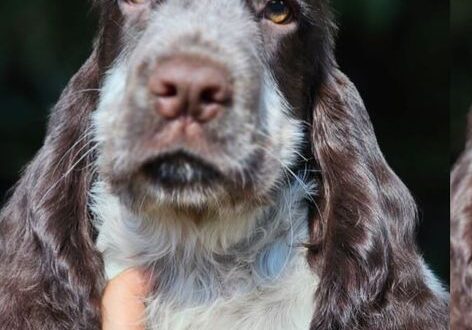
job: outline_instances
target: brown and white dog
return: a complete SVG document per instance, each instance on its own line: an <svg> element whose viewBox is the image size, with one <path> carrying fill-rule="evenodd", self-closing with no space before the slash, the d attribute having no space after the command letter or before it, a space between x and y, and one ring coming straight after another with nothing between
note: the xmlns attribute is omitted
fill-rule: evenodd
<svg viewBox="0 0 472 330"><path fill-rule="evenodd" d="M467 141L465 150L453 169L451 177L451 328L455 330L468 330L472 329L472 134L472 111L469 115L469 123Z"/></svg>
<svg viewBox="0 0 472 330"><path fill-rule="evenodd" d="M333 54L334 27L327 0L95 0L101 14L100 27L92 55L68 85L52 114L45 144L27 170L2 213L0 223L0 326L5 329L100 329L100 298L106 280L127 268L136 267L148 275L153 287L146 301L148 328L179 330L188 329L288 330L395 329L448 329L448 295L427 268L414 242L416 207L408 191L386 163L380 151L367 113L355 87L338 69Z"/></svg>

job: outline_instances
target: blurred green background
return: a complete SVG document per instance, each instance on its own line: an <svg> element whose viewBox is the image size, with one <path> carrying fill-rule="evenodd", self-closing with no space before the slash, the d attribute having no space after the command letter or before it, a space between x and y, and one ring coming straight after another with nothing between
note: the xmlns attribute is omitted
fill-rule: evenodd
<svg viewBox="0 0 472 330"><path fill-rule="evenodd" d="M451 71L451 99L450 103L451 117L450 125L451 131L451 164L456 160L460 152L463 148L464 143L466 119L466 115L472 104L472 0L453 0L451 8L451 26L452 48Z"/></svg>
<svg viewBox="0 0 472 330"><path fill-rule="evenodd" d="M449 131L448 127L449 85L449 2L442 0L332 0L340 25L337 54L341 67L357 85L367 105L376 129L380 145L391 165L412 191L420 207L421 225L418 234L420 245L428 262L447 284L449 277ZM0 163L0 193L2 197L17 179L19 171L41 146L48 111L57 99L66 82L85 59L90 50L97 18L89 11L89 2L81 0L3 0L0 4L0 151L4 156ZM464 9L458 9L458 24L468 25ZM464 7L470 7L469 0L458 1ZM453 68L462 73L461 63ZM460 41L460 48L466 42Z"/></svg>

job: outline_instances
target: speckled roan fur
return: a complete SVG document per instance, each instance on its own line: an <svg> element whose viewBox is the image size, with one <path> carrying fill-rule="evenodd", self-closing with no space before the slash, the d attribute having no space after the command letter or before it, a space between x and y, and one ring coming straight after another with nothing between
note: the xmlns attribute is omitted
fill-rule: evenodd
<svg viewBox="0 0 472 330"><path fill-rule="evenodd" d="M290 170L308 169L305 183L313 182L317 187L317 194L304 202L308 215L304 219L308 234L306 257L317 283L313 287L313 314L310 329L315 330L447 329L449 324L448 296L426 268L414 241L416 209L409 192L387 164L380 151L366 110L354 86L338 69L333 54L334 27L327 0L292 1L299 10L296 24L282 31L269 26L254 15L254 6L262 4L261 0L238 2L244 7L257 36L249 45L259 52L255 57L263 59L260 65L269 68L282 97L287 101L291 119L308 123L302 132L307 140L296 160L292 160ZM97 0L95 4L100 14L100 26L91 56L70 82L52 113L44 146L26 170L0 217L0 328L8 329L100 329L100 298L105 282L105 271L102 256L96 247L96 233L93 226L94 214L90 208L92 189L104 178L120 189L114 191L124 205L132 206L133 191L125 184L127 171L134 166L129 159L119 167L107 166L107 160L98 163L98 155L103 152L103 141L97 141L92 125L92 118L101 101L100 94L108 70L131 54L135 54L136 38L147 31L146 17L127 18L114 0ZM267 180L279 183L275 192L263 185L267 176L254 174L247 190L237 190L233 202L248 203L250 197L261 203L275 202L281 191L291 191L292 180ZM249 162L245 176L257 173L259 164ZM238 183L236 174L231 182L233 189ZM157 13L160 5L156 0L152 6ZM184 12L186 0L167 0L182 3ZM143 118L132 116L136 123L143 122Z"/></svg>
<svg viewBox="0 0 472 330"><path fill-rule="evenodd" d="M472 267L471 263L472 251L472 157L472 126L472 117L469 113L469 121L466 148L454 167L451 176L451 329L458 330L467 330L472 329Z"/></svg>

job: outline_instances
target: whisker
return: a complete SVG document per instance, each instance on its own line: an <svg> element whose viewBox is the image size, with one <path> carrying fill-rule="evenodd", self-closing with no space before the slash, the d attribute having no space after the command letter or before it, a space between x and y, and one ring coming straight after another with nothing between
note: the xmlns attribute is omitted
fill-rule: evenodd
<svg viewBox="0 0 472 330"><path fill-rule="evenodd" d="M92 89L84 89L75 91L71 94L74 95L74 96L78 94L79 94L95 92L99 92L102 90L98 89L94 89L90 88Z"/></svg>
<svg viewBox="0 0 472 330"><path fill-rule="evenodd" d="M38 203L38 207L42 207L46 199L51 191L56 188L58 184L60 184L63 180L67 178L72 171L76 168L78 164L93 152L97 149L97 145L95 145L87 151L71 166L69 168L54 184L49 187L49 188Z"/></svg>
<svg viewBox="0 0 472 330"><path fill-rule="evenodd" d="M52 172L54 174L59 167L65 159L75 148L75 147L86 139L91 136L92 132L88 130L84 133L83 133L81 137L68 149L57 163ZM84 146L80 147L76 154L71 158L74 158L87 147L88 147L88 143L85 143Z"/></svg>
<svg viewBox="0 0 472 330"><path fill-rule="evenodd" d="M274 138L267 133L259 129L258 129L254 131L256 132L255 133L263 137L270 139ZM306 162L307 162L310 160L296 149L292 151L303 160ZM246 124L246 127L252 130L254 129L254 127L248 124ZM302 124L304 123L302 122L301 122Z"/></svg>

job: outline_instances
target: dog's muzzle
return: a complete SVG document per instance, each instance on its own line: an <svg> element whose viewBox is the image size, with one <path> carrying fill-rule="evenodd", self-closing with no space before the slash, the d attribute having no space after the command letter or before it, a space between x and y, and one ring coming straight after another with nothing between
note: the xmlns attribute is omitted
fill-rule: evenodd
<svg viewBox="0 0 472 330"><path fill-rule="evenodd" d="M151 100L152 111L162 121L165 126L169 125L179 127L172 138L186 146L194 139L200 139L202 143L206 143L203 133L208 123L218 121L224 112L230 110L233 97L232 84L229 73L225 67L202 57L181 55L159 60L149 78L147 86ZM191 155L183 150L177 150L169 154L159 156L145 165L144 172L157 183L169 186L175 185L202 184L209 184L211 180L219 177L217 170L207 162L195 155Z"/></svg>

